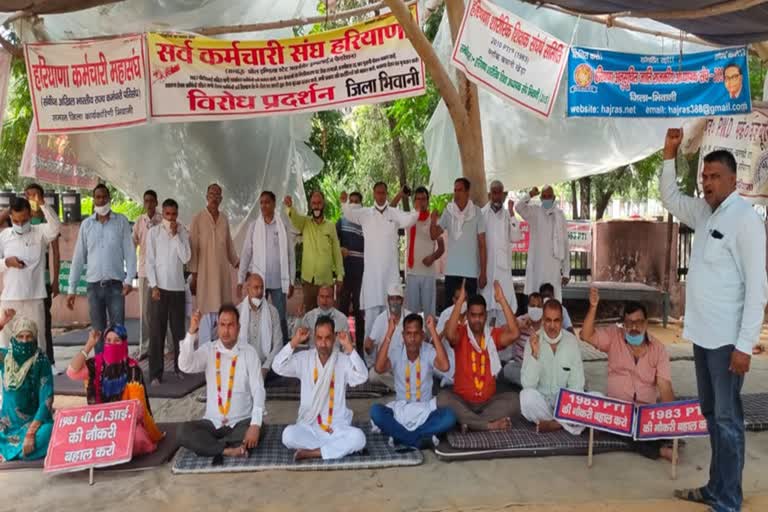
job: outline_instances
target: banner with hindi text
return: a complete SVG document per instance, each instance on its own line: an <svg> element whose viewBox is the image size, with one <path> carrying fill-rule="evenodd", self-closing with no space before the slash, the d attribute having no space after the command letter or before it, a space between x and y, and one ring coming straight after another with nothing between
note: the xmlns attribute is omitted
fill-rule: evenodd
<svg viewBox="0 0 768 512"><path fill-rule="evenodd" d="M394 16L385 15L352 26L295 38L264 41L232 41L199 37L189 34L147 33L151 85L150 90L151 116L160 121L218 120L334 109L364 103L369 104L423 94L426 89L424 65ZM417 19L415 6L411 10L413 17Z"/></svg>
<svg viewBox="0 0 768 512"><path fill-rule="evenodd" d="M452 63L464 72L471 81L497 95L522 106L545 118L550 115L567 59L568 45L529 22L487 0L471 0L467 4L461 27L453 50Z"/></svg>
<svg viewBox="0 0 768 512"><path fill-rule="evenodd" d="M104 39L55 43L32 43L24 45L27 70L37 132L41 134L50 133L81 132L123 127L144 123L147 119L146 90L143 33Z"/></svg>

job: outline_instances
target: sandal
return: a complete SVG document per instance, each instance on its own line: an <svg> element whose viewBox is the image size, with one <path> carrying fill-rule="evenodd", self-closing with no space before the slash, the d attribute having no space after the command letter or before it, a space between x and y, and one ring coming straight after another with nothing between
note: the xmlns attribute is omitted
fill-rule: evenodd
<svg viewBox="0 0 768 512"><path fill-rule="evenodd" d="M693 488L691 489L677 489L673 492L675 497L682 500L687 501L709 505L714 501L709 498L705 497L704 492L704 488Z"/></svg>

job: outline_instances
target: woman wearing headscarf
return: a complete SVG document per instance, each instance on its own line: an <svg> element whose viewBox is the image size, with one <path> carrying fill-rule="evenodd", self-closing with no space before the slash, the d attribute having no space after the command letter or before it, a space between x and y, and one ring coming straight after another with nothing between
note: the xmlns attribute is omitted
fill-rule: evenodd
<svg viewBox="0 0 768 512"><path fill-rule="evenodd" d="M138 400L141 406L137 410L137 425L134 440L133 456L154 452L158 443L164 436L154 422L145 388L142 370L136 361L128 357L127 331L123 325L113 325L105 332L103 352L92 357L87 356L99 341L100 333L92 330L84 348L74 356L67 371L67 375L70 379L84 381L88 404L100 404L125 400Z"/></svg>
<svg viewBox="0 0 768 512"><path fill-rule="evenodd" d="M46 455L52 428L53 381L51 364L45 354L39 351L37 340L37 325L31 320L24 318L18 318L13 325L10 347L0 349L0 374L2 374L2 408L0 412L0 460L4 461L41 459ZM7 309L0 319L0 329L10 322L16 312Z"/></svg>

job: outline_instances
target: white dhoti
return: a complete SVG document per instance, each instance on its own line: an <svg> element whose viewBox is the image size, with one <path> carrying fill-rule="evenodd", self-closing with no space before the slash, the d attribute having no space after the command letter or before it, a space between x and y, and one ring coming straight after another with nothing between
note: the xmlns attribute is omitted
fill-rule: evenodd
<svg viewBox="0 0 768 512"><path fill-rule="evenodd" d="M352 453L363 450L366 444L365 434L358 428L350 426L334 426L331 434L317 427L304 424L295 424L285 427L282 436L282 442L286 448L294 450L302 449L309 450L320 449L322 460L328 460L341 458Z"/></svg>
<svg viewBox="0 0 768 512"><path fill-rule="evenodd" d="M31 299L27 300L5 300L0 303L0 311L11 309L15 310L15 318L26 318L33 321L37 326L38 333L37 340L40 351L44 354L46 353L46 340L45 333L46 325L45 318L44 299ZM12 337L12 331L14 322L9 322L0 333L0 348L8 348Z"/></svg>
<svg viewBox="0 0 768 512"><path fill-rule="evenodd" d="M541 421L550 421L555 419L553 415L554 411L554 403L550 404L548 400L536 389L529 388L521 390L519 398L522 416L528 421L537 425ZM574 435L579 435L584 431L584 426L557 420L565 430Z"/></svg>
<svg viewBox="0 0 768 512"><path fill-rule="evenodd" d="M394 390L394 377L391 372L381 373L376 372L375 368L371 367L369 373L368 382L372 384L378 384L383 385L387 387L392 390Z"/></svg>

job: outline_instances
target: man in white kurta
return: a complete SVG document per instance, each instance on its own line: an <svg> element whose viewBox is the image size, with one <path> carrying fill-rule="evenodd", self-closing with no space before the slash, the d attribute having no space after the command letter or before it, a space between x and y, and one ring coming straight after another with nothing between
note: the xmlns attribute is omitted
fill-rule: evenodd
<svg viewBox="0 0 768 512"><path fill-rule="evenodd" d="M517 303L511 269L511 244L522 239L518 222L514 215L513 202L508 202L508 210L504 208L504 201L506 194L503 184L497 180L492 182L490 188L489 201L482 209L486 227L487 267L487 285L480 290L488 306L488 320L492 326L501 326L505 320L501 307L494 301L493 281L498 281L501 285L508 302L513 311L517 311Z"/></svg>
<svg viewBox="0 0 768 512"><path fill-rule="evenodd" d="M545 283L551 283L555 288L555 297L558 301L562 301L562 287L569 282L570 268L567 223L563 211L555 205L555 197L552 187L546 185L541 194L541 206L530 204L531 199L539 195L539 190L535 186L529 193L522 196L516 204L516 210L529 225L530 241L526 269L526 281L524 291L526 295L539 291L539 287Z"/></svg>
<svg viewBox="0 0 768 512"><path fill-rule="evenodd" d="M364 270L360 304L365 313L366 337L370 334L372 326L377 316L386 309L387 288L391 285L399 282L399 250L398 229L408 229L418 220L418 211L407 213L388 205L387 188L386 183L380 182L374 186L374 195L375 205L370 207L348 204L346 191L341 195L342 209L344 218L361 226L365 242L364 253Z"/></svg>
<svg viewBox="0 0 768 512"><path fill-rule="evenodd" d="M256 272L248 276L246 283L246 298L237 306L240 313L240 322L242 326L239 335L239 342L251 345L256 351L262 366L261 372L266 382L268 379L273 359L283 346L283 339L278 311L275 306L271 305L264 297L264 281L261 275Z"/></svg>
<svg viewBox="0 0 768 512"><path fill-rule="evenodd" d="M276 356L273 363L273 371L279 375L301 379L300 403L297 423L286 427L282 435L282 442L289 449L296 450L295 459L321 458L325 460L337 459L365 448L366 440L363 431L351 425L353 414L346 406L346 387L360 385L367 380L367 370L365 364L355 350L355 346L347 332L338 333L341 350L336 342L336 334L330 321L322 317L316 324L314 332L315 348L296 352L298 346L309 341L310 333L307 328L300 328L289 343Z"/></svg>
<svg viewBox="0 0 768 512"><path fill-rule="evenodd" d="M401 284L391 285L387 293L387 309L378 315L373 324L370 334L366 339L364 345L366 363L369 369L368 381L371 383L384 385L394 390L394 380L391 371L380 373L376 371L375 365L380 347L386 335L390 317L394 316L398 321L393 337L393 344L403 344L403 319L412 312L403 307L404 299L404 292Z"/></svg>

